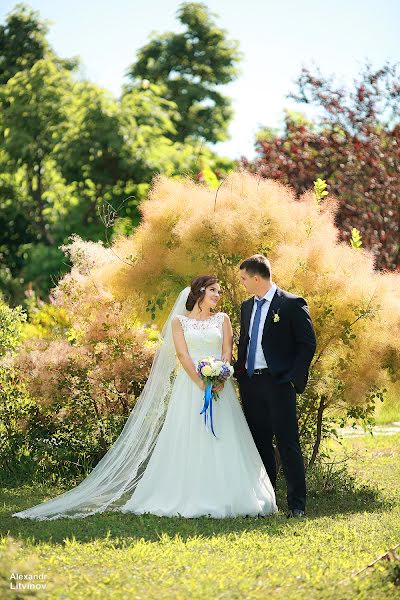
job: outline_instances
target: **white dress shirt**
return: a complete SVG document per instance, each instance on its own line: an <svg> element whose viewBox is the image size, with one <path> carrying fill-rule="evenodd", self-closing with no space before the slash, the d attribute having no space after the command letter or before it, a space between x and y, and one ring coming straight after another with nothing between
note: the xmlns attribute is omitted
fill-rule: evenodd
<svg viewBox="0 0 400 600"><path fill-rule="evenodd" d="M261 343L262 339L262 334L270 305L277 288L276 284L272 283L272 287L268 291L263 297L266 301L261 308L261 314L257 342L255 361L255 369L267 368L268 366L263 352ZM255 315L257 308L257 303L254 301L253 309L250 321L249 334L249 338L251 338L251 333ZM247 351L247 356L250 346L250 339L249 341ZM255 296L256 299L261 300L258 296ZM247 368L247 357L246 359L246 370Z"/></svg>

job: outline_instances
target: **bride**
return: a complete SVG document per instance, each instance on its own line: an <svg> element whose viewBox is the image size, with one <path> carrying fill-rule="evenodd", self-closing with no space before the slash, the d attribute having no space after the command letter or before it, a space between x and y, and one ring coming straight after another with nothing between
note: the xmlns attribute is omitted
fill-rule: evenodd
<svg viewBox="0 0 400 600"><path fill-rule="evenodd" d="M277 512L275 494L247 424L231 379L215 387L220 399L213 403L213 420L215 437L205 425L201 413L203 405L204 385L196 370L197 362L208 356L215 356L231 362L233 341L232 327L228 315L221 312L213 312L220 298L221 289L216 276L203 275L196 278L180 293L162 331L163 342L156 353L148 380L118 439L92 471L78 486L52 499L26 510L14 513L15 517L39 520L51 520L59 518L81 518L107 510L138 514L151 513L160 516L180 516L190 518L204 516L219 518L242 516L263 516Z"/></svg>

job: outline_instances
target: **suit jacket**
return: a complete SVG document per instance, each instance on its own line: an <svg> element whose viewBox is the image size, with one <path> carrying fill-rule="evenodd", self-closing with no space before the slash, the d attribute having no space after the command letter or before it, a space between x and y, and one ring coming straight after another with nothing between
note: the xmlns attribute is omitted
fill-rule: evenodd
<svg viewBox="0 0 400 600"><path fill-rule="evenodd" d="M262 334L261 344L266 361L271 374L278 383L292 382L297 393L302 393L305 389L308 378L309 367L316 349L316 340L313 326L306 301L302 298L277 287L276 291L270 305ZM245 366L250 335L250 322L255 298L253 297L243 302L241 308L241 321L240 336L238 348L238 358L234 366L234 375L240 382L240 378L245 372ZM279 315L279 320L274 320L275 315Z"/></svg>

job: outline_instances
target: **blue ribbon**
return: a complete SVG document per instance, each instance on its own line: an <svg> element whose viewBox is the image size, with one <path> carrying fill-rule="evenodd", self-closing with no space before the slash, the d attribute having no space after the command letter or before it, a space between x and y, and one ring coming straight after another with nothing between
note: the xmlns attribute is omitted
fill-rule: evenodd
<svg viewBox="0 0 400 600"><path fill-rule="evenodd" d="M212 383L208 383L205 389L204 398L204 403L203 408L200 415L204 414L204 422L207 429L207 421L209 417L211 430L215 438L216 437L213 426L213 419L212 406L213 396L212 387ZM209 410L209 415L207 414Z"/></svg>

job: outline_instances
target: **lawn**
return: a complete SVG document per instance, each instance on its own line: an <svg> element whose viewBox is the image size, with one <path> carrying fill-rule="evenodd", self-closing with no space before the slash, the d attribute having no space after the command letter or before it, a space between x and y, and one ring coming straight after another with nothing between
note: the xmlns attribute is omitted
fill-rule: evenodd
<svg viewBox="0 0 400 600"><path fill-rule="evenodd" d="M392 391L385 399L384 403L379 403L376 408L375 415L375 419L377 424L383 424L395 422L400 422L400 401L398 397L398 393Z"/></svg>
<svg viewBox="0 0 400 600"><path fill-rule="evenodd" d="M10 513L32 505L61 491L53 487L29 486L3 489L1 496L1 598L16 598L115 599L205 599L278 598L284 600L337 600L352 598L375 600L400 597L400 588L398 563L382 563L355 578L356 572L400 541L400 434L389 436L348 438L335 452L337 460L349 453L349 469L355 479L333 477L326 481L312 477L309 482L308 520L286 520L283 487L279 491L278 502L282 509L278 515L262 519L246 518L223 520L205 519L166 519L146 515L142 517L107 513L82 520L64 520L37 523L13 518ZM10 573L46 574L46 589L31 593L10 591Z"/></svg>

